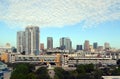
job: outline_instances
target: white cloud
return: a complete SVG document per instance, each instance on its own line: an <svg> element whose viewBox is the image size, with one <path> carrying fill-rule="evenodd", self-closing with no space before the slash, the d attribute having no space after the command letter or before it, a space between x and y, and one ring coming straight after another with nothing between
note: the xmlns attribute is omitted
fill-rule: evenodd
<svg viewBox="0 0 120 79"><path fill-rule="evenodd" d="M99 24L107 21L120 20L120 0L7 0L7 2L4 0L0 0L0 19L8 24L21 25L21 27L25 27L27 25L37 25L41 27L61 27L67 25L75 24L80 22L84 22L84 28L89 27L96 26L96 24Z"/></svg>

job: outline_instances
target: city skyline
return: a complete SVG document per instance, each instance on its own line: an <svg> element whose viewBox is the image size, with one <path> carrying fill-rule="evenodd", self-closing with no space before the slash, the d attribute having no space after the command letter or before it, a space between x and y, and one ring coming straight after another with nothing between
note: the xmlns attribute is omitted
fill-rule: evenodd
<svg viewBox="0 0 120 79"><path fill-rule="evenodd" d="M62 0L58 1L53 0L48 3L47 1L36 0L36 1L30 0L32 1L24 1L16 0L18 1L11 0L13 1L7 1L1 0L0 3L0 12L1 10L0 17L0 36L1 34L0 41L0 46L4 46L6 43L10 43L13 46L17 47L17 40L16 35L17 37L17 31L23 31L25 27L31 25L40 27L40 43L44 43L46 49L47 45L47 37L52 37L53 41L54 47L59 47L59 39L63 37L69 37L72 42L72 46L75 50L77 44L78 45L83 45L85 40L89 40L90 41L90 45L94 45L92 44L97 41L99 46L104 46L105 41L106 42L110 43L111 47L120 48L120 36L119 38L120 30L119 32L120 26L120 1L118 0L111 0L107 1L101 0L96 0L94 1L90 0L86 1L82 0L76 1L77 0L67 1Z"/></svg>

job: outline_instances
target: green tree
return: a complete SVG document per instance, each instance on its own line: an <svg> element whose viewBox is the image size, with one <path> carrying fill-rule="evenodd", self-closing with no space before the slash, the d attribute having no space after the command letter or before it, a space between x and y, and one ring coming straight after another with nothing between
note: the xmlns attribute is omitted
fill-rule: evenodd
<svg viewBox="0 0 120 79"><path fill-rule="evenodd" d="M57 67L53 70L55 71L55 75L58 77L60 78L58 79L64 79L64 74L63 76L64 69L60 68L61 67Z"/></svg>
<svg viewBox="0 0 120 79"><path fill-rule="evenodd" d="M85 73L85 70L84 65L81 64L77 66L76 71L79 73Z"/></svg>
<svg viewBox="0 0 120 79"><path fill-rule="evenodd" d="M30 73L27 75L27 79L36 79L36 77L34 73Z"/></svg>
<svg viewBox="0 0 120 79"><path fill-rule="evenodd" d="M102 75L103 75L103 71L98 69L94 71L94 78L97 79L101 79Z"/></svg>
<svg viewBox="0 0 120 79"><path fill-rule="evenodd" d="M78 73L75 69L74 71L72 71L70 72L73 78L71 79L77 79Z"/></svg>
<svg viewBox="0 0 120 79"><path fill-rule="evenodd" d="M85 71L88 73L92 73L90 72L94 71L94 65L92 64L87 64L85 66L84 64Z"/></svg>
<svg viewBox="0 0 120 79"><path fill-rule="evenodd" d="M117 68L112 71L112 75L120 75L120 66L117 67L119 68Z"/></svg>
<svg viewBox="0 0 120 79"><path fill-rule="evenodd" d="M60 67L57 67L53 70L55 71L55 75L60 79L71 79L72 76L69 71L65 71L64 69Z"/></svg>
<svg viewBox="0 0 120 79"><path fill-rule="evenodd" d="M55 74L54 79L58 79L60 78L56 75Z"/></svg>
<svg viewBox="0 0 120 79"><path fill-rule="evenodd" d="M27 65L23 64L21 64L17 65L17 66L11 74L11 78L9 79L26 79L29 72L29 67L28 69Z"/></svg>
<svg viewBox="0 0 120 79"><path fill-rule="evenodd" d="M41 67L35 72L36 76L36 79L50 79L50 77L48 73L48 71L46 67Z"/></svg>

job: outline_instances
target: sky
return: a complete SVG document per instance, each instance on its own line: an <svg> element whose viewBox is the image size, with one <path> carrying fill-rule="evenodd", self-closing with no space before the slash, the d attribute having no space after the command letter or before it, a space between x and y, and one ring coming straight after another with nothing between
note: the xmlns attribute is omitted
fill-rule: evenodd
<svg viewBox="0 0 120 79"><path fill-rule="evenodd" d="M89 40L91 45L94 42L98 42L98 45L104 45L105 42L109 42L111 46L111 47L120 48L120 22L120 0L0 0L0 46L4 46L6 43L10 43L11 45L16 47L16 35L17 31L24 31L25 27L30 25L35 26L39 26L40 28L40 42L45 44L45 48L46 47L47 37L53 37L54 44L54 48L55 47L59 46L59 39L62 37L68 37L71 39L73 48L75 48L77 44L83 44L85 40Z"/></svg>

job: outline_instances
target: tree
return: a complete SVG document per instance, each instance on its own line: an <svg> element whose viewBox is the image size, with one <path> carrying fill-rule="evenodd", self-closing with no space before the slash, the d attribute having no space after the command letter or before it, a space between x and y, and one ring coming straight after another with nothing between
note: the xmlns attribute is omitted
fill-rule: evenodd
<svg viewBox="0 0 120 79"><path fill-rule="evenodd" d="M55 75L60 79L73 79L72 76L69 71L65 71L64 69L60 67L57 67L53 70L55 71Z"/></svg>
<svg viewBox="0 0 120 79"><path fill-rule="evenodd" d="M120 75L120 66L117 67L119 68L117 68L112 71L112 75Z"/></svg>
<svg viewBox="0 0 120 79"><path fill-rule="evenodd" d="M78 65L76 69L77 72L80 73L85 73L85 70L84 65L80 64L82 65Z"/></svg>
<svg viewBox="0 0 120 79"><path fill-rule="evenodd" d="M92 73L90 72L94 71L94 65L92 64L87 64L85 66L84 64L85 71L88 73Z"/></svg>
<svg viewBox="0 0 120 79"><path fill-rule="evenodd" d="M40 67L36 72L36 74L39 74L37 75L47 73L47 68L45 67Z"/></svg>
<svg viewBox="0 0 120 79"><path fill-rule="evenodd" d="M36 74L36 79L50 79L50 77L48 73L48 71L46 67L41 67L35 72Z"/></svg>
<svg viewBox="0 0 120 79"><path fill-rule="evenodd" d="M28 69L27 65L23 64L21 64L17 65L17 66L14 70L11 75L11 78L9 79L26 79L29 72L29 67ZM26 75L25 76L25 74L26 74Z"/></svg>
<svg viewBox="0 0 120 79"><path fill-rule="evenodd" d="M55 71L55 75L60 79L64 79L64 74L63 76L64 69L60 68L61 67L57 67L53 70Z"/></svg>
<svg viewBox="0 0 120 79"><path fill-rule="evenodd" d="M106 67L103 69L101 70L103 70L103 74L106 75L111 75L111 73L110 68Z"/></svg>
<svg viewBox="0 0 120 79"><path fill-rule="evenodd" d="M33 74L34 66L30 64L20 63L18 64L13 64L14 69L12 73L11 74L11 78L9 79L36 79L35 76L34 72Z"/></svg>
<svg viewBox="0 0 120 79"><path fill-rule="evenodd" d="M55 74L54 79L58 79L60 78L56 75Z"/></svg>
<svg viewBox="0 0 120 79"><path fill-rule="evenodd" d="M102 70L98 70L98 69L94 71L94 78L97 79L101 79L102 75L103 75L103 71Z"/></svg>
<svg viewBox="0 0 120 79"><path fill-rule="evenodd" d="M70 72L73 77L73 78L70 79L77 79L78 73L75 69L74 71L72 71Z"/></svg>
<svg viewBox="0 0 120 79"><path fill-rule="evenodd" d="M34 73L30 73L27 75L27 79L36 79L36 77Z"/></svg>

